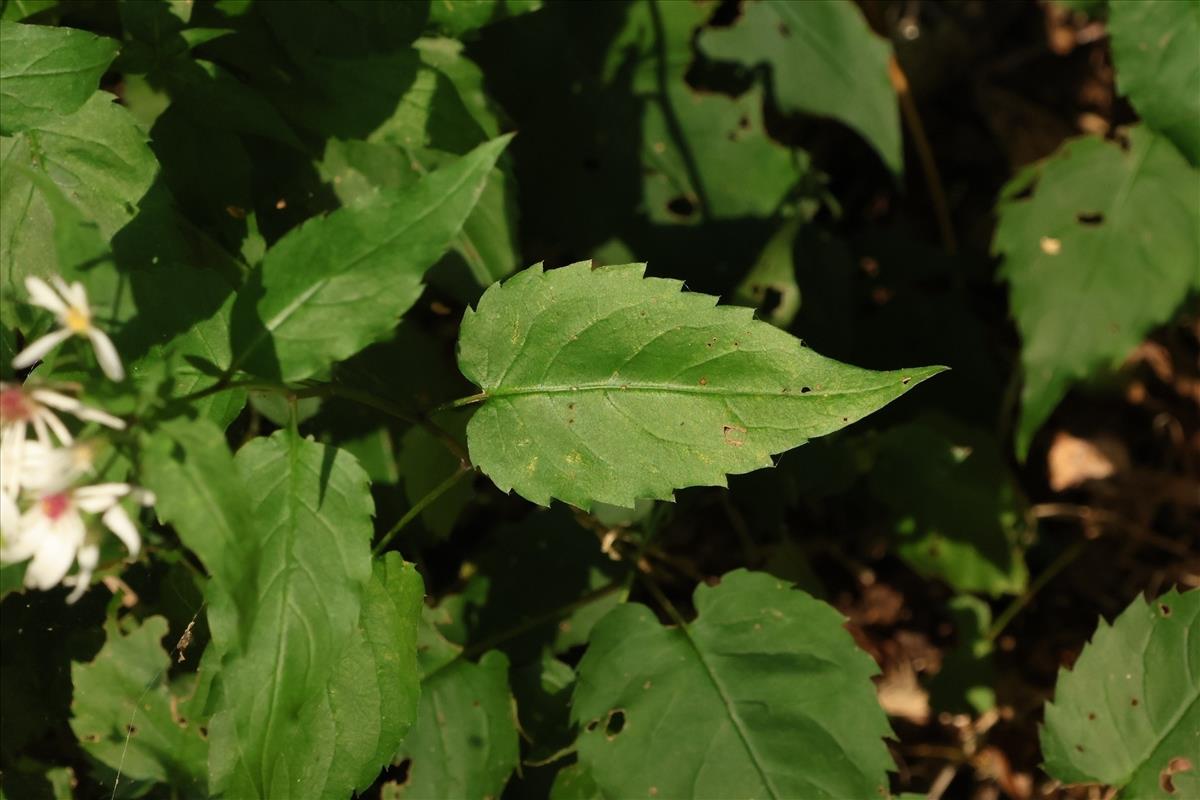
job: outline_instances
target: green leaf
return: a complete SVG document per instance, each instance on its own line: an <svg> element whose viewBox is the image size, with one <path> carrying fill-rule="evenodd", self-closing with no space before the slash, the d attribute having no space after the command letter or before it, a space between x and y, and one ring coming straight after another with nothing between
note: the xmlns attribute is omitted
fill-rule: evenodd
<svg viewBox="0 0 1200 800"><path fill-rule="evenodd" d="M385 337L421 294L423 273L447 250L478 198L491 169L511 137L502 137L480 146L453 164L431 174L410 189L380 195L367 205L339 210L298 227L273 246L241 292L233 313L233 365L258 375L289 381L301 380Z"/></svg>
<svg viewBox="0 0 1200 800"><path fill-rule="evenodd" d="M944 651L941 667L929 682L930 703L936 711L982 714L996 707L996 671L992 656L994 644L986 637L993 622L990 609L986 602L972 595L961 595L951 599L946 605L954 624L956 645Z"/></svg>
<svg viewBox="0 0 1200 800"><path fill-rule="evenodd" d="M113 624L107 626L108 640L91 663L74 663L71 670L74 692L72 729L89 755L121 772L122 778L166 783L189 796L206 796L208 745L199 729L200 721L183 718L177 709L184 698L172 690L167 679L171 659L160 642L168 632L167 619L153 615L125 635Z"/></svg>
<svg viewBox="0 0 1200 800"><path fill-rule="evenodd" d="M471 459L505 491L512 490L544 506L554 497L586 509L598 501L631 508L639 498L670 499L674 490L693 485L726 485L726 474L746 472L773 464L770 457L862 418L941 369L936 367L877 373L837 363L811 352L798 339L753 318L752 309L715 305L716 297L680 291L680 281L643 277L644 264L593 269L583 263L547 272L536 266L490 288L464 318L459 339L459 365L464 375L482 389L482 404L467 428Z"/></svg>
<svg viewBox="0 0 1200 800"><path fill-rule="evenodd" d="M696 224L706 220L771 215L809 168L807 154L787 148L767 136L762 116L762 91L755 88L736 98L692 89L681 77L663 93L656 87L648 95L642 120L644 204L651 221L668 224Z"/></svg>
<svg viewBox="0 0 1200 800"><path fill-rule="evenodd" d="M1022 339L1022 361L1025 377L1016 449L1023 458L1034 435L1072 384L1122 360L1154 327L1168 321L1200 274L1200 198L1195 189L1200 176L1167 140L1138 126L1130 130L1128 148L1093 137L1070 140L1054 156L1019 175L1003 189L992 251L1003 256L1002 274L1010 284L1010 302ZM1032 187L1032 198L1019 195Z"/></svg>
<svg viewBox="0 0 1200 800"><path fill-rule="evenodd" d="M451 37L462 38L489 24L512 17L538 10L542 7L542 0L433 0L430 6L429 25Z"/></svg>
<svg viewBox="0 0 1200 800"><path fill-rule="evenodd" d="M240 575L255 602L241 611L235 641L221 641L214 625L214 642L229 655L223 664L221 703L210 725L210 772L214 791L240 797L293 797L306 786L321 786L343 772L358 774L359 765L332 764L331 733L337 733L333 723L320 724L329 682L347 646L353 642L366 586L371 574L369 547L373 506L365 474L349 455L281 430L269 438L256 438L239 451L234 461L253 508L253 526L239 533L248 540L250 555ZM351 785L329 786L324 794L345 793ZM225 577L214 571L213 582L220 583Z"/></svg>
<svg viewBox="0 0 1200 800"><path fill-rule="evenodd" d="M392 552L375 562L372 579L363 598L363 606L358 626L332 674L325 696L312 700L319 705L309 725L324 728L324 739L311 754L329 762L323 785L315 780L305 785L313 796L344 796L349 786L362 793L389 762L415 720L420 692L416 652L417 632L425 586L415 568Z"/></svg>
<svg viewBox="0 0 1200 800"><path fill-rule="evenodd" d="M489 651L475 664L459 656L459 649L440 636L429 619L431 612L426 609L418 646L423 672L417 721L395 756L396 762L410 760L404 796L417 799L451 797L478 798L499 796L519 757L517 732L508 681L508 660L501 652Z"/></svg>
<svg viewBox="0 0 1200 800"><path fill-rule="evenodd" d="M54 220L51 210L28 174L12 167L25 166L44 173L70 197L85 219L95 222L106 242L134 217L137 204L150 188L157 169L156 161L134 119L106 93L97 92L77 111L68 117L57 117L10 137L0 139L0 284L6 290L23 292L22 282L26 275L45 276L59 271L53 241Z"/></svg>
<svg viewBox="0 0 1200 800"><path fill-rule="evenodd" d="M794 255L797 234L801 224L797 218L785 222L766 244L755 265L738 286L733 297L735 302L758 309L763 318L775 325L786 329L791 325L801 305L801 293L797 282Z"/></svg>
<svg viewBox="0 0 1200 800"><path fill-rule="evenodd" d="M1104 619L1070 671L1060 670L1053 703L1047 703L1041 742L1046 772L1065 783L1103 783L1121 790L1122 799L1200 797L1200 591L1179 592L1172 590L1150 603L1139 597L1109 626Z"/></svg>
<svg viewBox="0 0 1200 800"><path fill-rule="evenodd" d="M593 629L589 648L579 666L577 686L572 703L572 718L580 727L577 756L606 797L691 797L702 786L704 796L727 798L862 798L886 796L891 759L882 738L891 734L870 678L879 671L873 660L857 647L836 610L768 575L740 570L725 575L717 587L702 585L695 592L697 619L683 627L662 627L649 609L636 603L619 606Z"/></svg>
<svg viewBox="0 0 1200 800"><path fill-rule="evenodd" d="M898 102L888 74L891 49L887 42L872 33L858 8L851 1L794 3L787 0L761 0L745 5L741 18L731 27L705 30L699 38L700 50L713 59L735 61L749 68L765 63L770 66L775 100L784 113L801 112L832 117L852 127L872 145L890 170L899 175L903 170Z"/></svg>
<svg viewBox="0 0 1200 800"><path fill-rule="evenodd" d="M993 595L1019 592L1026 586L1028 575L1018 542L1020 524L1025 515L1025 503L995 440L984 431L974 430L942 417L929 417L918 422L886 431L878 442L878 457L868 476L871 493L891 510L897 536L896 553L921 575L942 579L961 592L981 592Z"/></svg>
<svg viewBox="0 0 1200 800"><path fill-rule="evenodd" d="M239 642L239 620L252 614L256 601L252 570L255 546L248 534L253 530L251 502L220 429L209 420L172 419L160 425L142 439L141 482L156 495L155 510L162 521L172 525L184 545L198 556L212 578L206 588L207 615L215 646L221 656Z"/></svg>
<svg viewBox="0 0 1200 800"><path fill-rule="evenodd" d="M1109 5L1108 29L1119 91L1129 99L1146 125L1172 141L1194 165L1200 165L1200 47L1195 46L1200 37L1200 3L1195 0L1113 0Z"/></svg>
<svg viewBox="0 0 1200 800"><path fill-rule="evenodd" d="M580 763L575 763L564 768L557 773L550 795L550 800L605 800L599 788L589 772Z"/></svg>
<svg viewBox="0 0 1200 800"><path fill-rule="evenodd" d="M0 108L0 134L7 136L74 113L95 93L101 77L116 55L120 43L84 31L60 27L49 27L0 21Z"/></svg>
<svg viewBox="0 0 1200 800"><path fill-rule="evenodd" d="M423 39L415 43L421 62L410 85L397 103L395 112L362 140L332 140L326 145L325 158L319 166L344 204L348 205L379 189L399 189L415 183L423 174L452 162L454 156L466 153L488 139L499 135L499 123L493 111L478 99L485 98L482 71L461 53L462 43L447 39ZM477 203L454 242L455 256L461 260L479 285L485 287L514 271L518 265L515 181L502 163L492 170Z"/></svg>

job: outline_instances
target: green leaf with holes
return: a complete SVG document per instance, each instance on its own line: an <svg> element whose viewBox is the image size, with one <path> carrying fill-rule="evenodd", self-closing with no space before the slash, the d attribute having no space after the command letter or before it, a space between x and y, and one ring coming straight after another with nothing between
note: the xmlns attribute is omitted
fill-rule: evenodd
<svg viewBox="0 0 1200 800"><path fill-rule="evenodd" d="M464 318L459 338L459 364L463 374L481 388L481 404L467 427L471 459L501 488L547 506L553 497L586 509L598 501L629 508L640 498L670 499L676 489L698 485L726 485L726 476L772 465L771 456L843 427L882 407L942 368L930 367L875 373L818 356L791 335L753 317L752 309L717 305L714 296L681 291L681 281L643 277L644 265L634 264L594 269L582 263L546 272L537 265L490 289Z"/></svg>
<svg viewBox="0 0 1200 800"><path fill-rule="evenodd" d="M1171 591L1150 602L1139 597L1110 625L1103 620L1071 670L1060 671L1053 703L1047 703L1041 741L1045 771L1064 783L1102 783L1120 789L1122 799L1152 798L1170 800L1200 796L1200 591Z"/></svg>
<svg viewBox="0 0 1200 800"><path fill-rule="evenodd" d="M871 31L857 6L847 0L824 2L795 2L791 0L760 0L746 4L742 14L733 26L706 30L699 38L700 49L710 58L738 62L749 69L765 63L773 70L771 83L778 106L786 113L799 112L832 117L854 129L871 144L891 171L899 175L903 169L899 107L889 75L890 45Z"/></svg>
<svg viewBox="0 0 1200 800"><path fill-rule="evenodd" d="M119 42L79 30L0 21L0 134L7 136L73 113L79 109L96 91L101 77L116 56Z"/></svg>
<svg viewBox="0 0 1200 800"><path fill-rule="evenodd" d="M1200 165L1200 45L1200 3L1195 0L1113 0L1109 5L1108 25L1118 88L1131 102L1146 125L1169 139L1195 164Z"/></svg>
<svg viewBox="0 0 1200 800"><path fill-rule="evenodd" d="M882 739L891 733L870 678L879 671L872 659L856 646L837 610L769 575L739 570L725 575L716 587L701 585L694 594L698 618L682 627L663 627L648 608L636 603L619 606L593 629L588 650L579 666L571 717L581 730L577 743L579 760L605 797L824 798L835 800L886 796L891 759Z"/></svg>
<svg viewBox="0 0 1200 800"><path fill-rule="evenodd" d="M1169 321L1191 287L1200 285L1200 172L1192 168L1169 141L1140 126L1129 130L1128 148L1094 137L1071 140L1050 158L1022 172L1003 189L992 250L1003 257L1002 274L1010 284L1010 303L1021 335L1024 378L1021 416L1017 433L1017 453L1026 455L1032 437L1073 384L1121 361L1156 326Z"/></svg>
<svg viewBox="0 0 1200 800"><path fill-rule="evenodd" d="M313 218L287 234L268 251L260 268L251 274L232 309L233 366L257 375L289 381L304 379L386 337L422 293L422 276L451 245L480 196L494 164L511 137L505 136L488 142L408 188L376 195L370 203L344 208L323 217Z"/></svg>
<svg viewBox="0 0 1200 800"><path fill-rule="evenodd" d="M186 719L181 710L189 693L167 682L171 660L162 643L169 630L166 618L153 615L124 634L112 621L107 627L107 642L91 663L73 663L70 673L74 687L71 727L86 752L109 767L120 770L123 780L166 782L188 796L206 796L208 745L200 730L201 721ZM173 631L172 645L184 631Z"/></svg>

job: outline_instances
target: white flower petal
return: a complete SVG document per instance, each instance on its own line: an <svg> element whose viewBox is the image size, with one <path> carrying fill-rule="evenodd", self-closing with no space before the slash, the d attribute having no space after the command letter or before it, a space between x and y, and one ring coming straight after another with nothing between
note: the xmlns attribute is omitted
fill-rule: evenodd
<svg viewBox="0 0 1200 800"><path fill-rule="evenodd" d="M37 539L26 535L22 529L20 513L15 500L9 493L0 490L0 561L7 563L23 561L31 556L36 549Z"/></svg>
<svg viewBox="0 0 1200 800"><path fill-rule="evenodd" d="M46 408L39 408L35 413L35 420L42 419L63 445L70 445L74 443L74 439L69 431L57 416L53 412Z"/></svg>
<svg viewBox="0 0 1200 800"><path fill-rule="evenodd" d="M74 589L66 599L66 604L73 604L90 588L92 575L99 561L99 547L94 544L87 544L79 549L77 559L80 569L77 575L64 580L64 584L74 584Z"/></svg>
<svg viewBox="0 0 1200 800"><path fill-rule="evenodd" d="M22 460L26 442L25 436L27 428L25 421L20 421L0 435L0 489L14 496L18 494L21 487L22 466Z"/></svg>
<svg viewBox="0 0 1200 800"><path fill-rule="evenodd" d="M40 404L73 414L77 413L84 406L78 399L44 388L35 388L29 391L29 395Z"/></svg>
<svg viewBox="0 0 1200 800"><path fill-rule="evenodd" d="M94 326L88 329L87 334L93 345L100 367L109 379L115 381L120 381L124 379L125 375L124 369L118 353L110 338L102 331Z"/></svg>
<svg viewBox="0 0 1200 800"><path fill-rule="evenodd" d="M13 535L17 534L20 522L20 513L15 498L7 492L0 490L0 537L7 533Z"/></svg>
<svg viewBox="0 0 1200 800"><path fill-rule="evenodd" d="M52 448L55 444L50 440L48 429L44 419L35 414L31 421L35 431L36 443L46 448Z"/></svg>
<svg viewBox="0 0 1200 800"><path fill-rule="evenodd" d="M88 406L77 399L51 390L38 388L30 393L33 398L40 403L72 414L81 420L95 422L117 430L122 430L126 427L124 421L103 411Z"/></svg>
<svg viewBox="0 0 1200 800"><path fill-rule="evenodd" d="M123 542L129 551L131 558L136 558L140 550L140 537L136 527L122 506L114 504L102 517L102 523Z"/></svg>
<svg viewBox="0 0 1200 800"><path fill-rule="evenodd" d="M30 296L30 303L51 311L58 315L66 312L67 306L63 299L43 280L37 277L30 276L25 278L25 286Z"/></svg>
<svg viewBox="0 0 1200 800"><path fill-rule="evenodd" d="M22 351L13 359L12 366L16 369L23 369L39 361L60 343L72 335L71 330L63 328L45 335L36 340Z"/></svg>
<svg viewBox="0 0 1200 800"><path fill-rule="evenodd" d="M112 482L101 484L95 484L78 488L73 493L75 499L79 500L102 497L111 499L125 496L131 493L133 488L129 483Z"/></svg>
<svg viewBox="0 0 1200 800"><path fill-rule="evenodd" d="M86 316L90 317L90 306L86 292L81 282L76 281L67 286L59 279L56 285L61 285L63 297L68 301L71 306L83 312Z"/></svg>
<svg viewBox="0 0 1200 800"><path fill-rule="evenodd" d="M24 580L26 586L43 590L49 589L60 583L67 573L75 557L77 544L66 537L52 532L40 538L35 555L26 568Z"/></svg>

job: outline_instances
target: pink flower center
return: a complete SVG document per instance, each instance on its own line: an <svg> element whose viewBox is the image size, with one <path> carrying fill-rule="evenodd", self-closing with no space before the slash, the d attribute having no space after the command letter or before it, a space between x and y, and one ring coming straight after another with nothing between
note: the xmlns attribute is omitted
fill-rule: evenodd
<svg viewBox="0 0 1200 800"><path fill-rule="evenodd" d="M50 520L55 521L68 511L71 505L70 495L65 492L60 492L44 496L41 500L42 511Z"/></svg>
<svg viewBox="0 0 1200 800"><path fill-rule="evenodd" d="M4 422L27 420L32 417L32 407L26 400L23 391L19 388L5 388L0 390L0 419Z"/></svg>

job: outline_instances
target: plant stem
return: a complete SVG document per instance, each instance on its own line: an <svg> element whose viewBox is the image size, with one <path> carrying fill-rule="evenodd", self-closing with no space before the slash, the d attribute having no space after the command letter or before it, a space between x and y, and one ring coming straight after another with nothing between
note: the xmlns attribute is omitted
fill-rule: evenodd
<svg viewBox="0 0 1200 800"><path fill-rule="evenodd" d="M494 636L465 648L460 657L472 657L480 654L541 625L554 621L609 595L622 588L623 582L618 579L610 583L589 592L571 603L557 607L525 621Z"/></svg>
<svg viewBox="0 0 1200 800"><path fill-rule="evenodd" d="M378 556L399 532L405 528L422 511L457 483L464 476L474 471L469 466L463 465L450 476L415 503L400 519L379 541L372 550L372 556Z"/></svg>
<svg viewBox="0 0 1200 800"><path fill-rule="evenodd" d="M996 619L985 637L986 642L993 642L1020 611L1031 602L1034 596L1054 577L1079 556L1086 544L1086 540L1079 540L1065 550L1031 582L1024 592L1010 603Z"/></svg>
<svg viewBox="0 0 1200 800"><path fill-rule="evenodd" d="M429 418L429 414L419 415L411 412L397 404L364 391L335 384L329 384L329 394L356 402L414 425L423 427L438 439L454 455L459 459L465 469L470 469L471 463L468 452L453 436Z"/></svg>
<svg viewBox="0 0 1200 800"><path fill-rule="evenodd" d="M444 403L433 409L432 413L437 413L483 402L490 396L485 392L481 392L472 395Z"/></svg>

